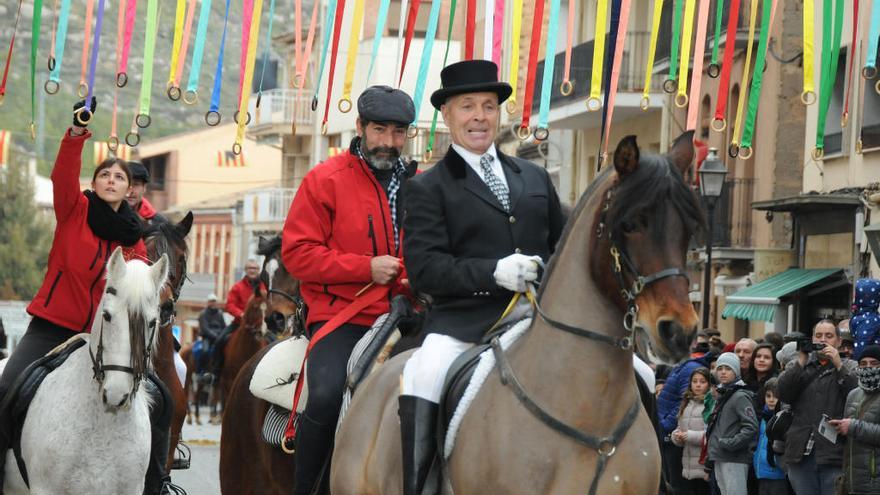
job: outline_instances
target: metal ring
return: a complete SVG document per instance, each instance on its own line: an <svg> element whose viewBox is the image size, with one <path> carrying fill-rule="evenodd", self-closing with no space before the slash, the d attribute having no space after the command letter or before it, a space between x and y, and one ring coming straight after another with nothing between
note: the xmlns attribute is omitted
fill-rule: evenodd
<svg viewBox="0 0 880 495"><path fill-rule="evenodd" d="M291 127L291 135L296 135L296 131L297 127L296 126L296 122L292 122Z"/></svg>
<svg viewBox="0 0 880 495"><path fill-rule="evenodd" d="M877 68L874 66L866 66L862 68L861 73L863 78L868 79L873 79L877 74Z"/></svg>
<svg viewBox="0 0 880 495"><path fill-rule="evenodd" d="M138 127L142 129L149 127L151 124L151 119L150 115L146 114L139 114L135 117L135 122Z"/></svg>
<svg viewBox="0 0 880 495"><path fill-rule="evenodd" d="M50 79L45 82L44 86L44 90L45 90L47 94L52 95L56 94L59 90L60 86L59 82L51 79Z"/></svg>
<svg viewBox="0 0 880 495"><path fill-rule="evenodd" d="M0 105L2 105L5 100L5 92L0 92Z"/></svg>
<svg viewBox="0 0 880 495"><path fill-rule="evenodd" d="M512 99L507 101L506 106L506 107L508 114L515 114L517 109L515 100Z"/></svg>
<svg viewBox="0 0 880 495"><path fill-rule="evenodd" d="M739 154L740 149L738 145L735 143L731 143L729 147L728 148L728 155L732 158L737 158Z"/></svg>
<svg viewBox="0 0 880 495"><path fill-rule="evenodd" d="M233 116L234 121L237 125L239 122L239 111L236 111ZM246 118L245 125L246 125L250 124L251 120L251 115L249 111L246 114Z"/></svg>
<svg viewBox="0 0 880 495"><path fill-rule="evenodd" d="M326 135L328 131L328 127L327 122L323 122L322 125L321 129L321 133L322 135Z"/></svg>
<svg viewBox="0 0 880 495"><path fill-rule="evenodd" d="M118 150L119 144L119 140L117 136L113 135L112 135L108 138L107 142L109 150L114 152Z"/></svg>
<svg viewBox="0 0 880 495"><path fill-rule="evenodd" d="M841 117L841 127L844 128L848 125L849 117L849 116L848 112L844 112Z"/></svg>
<svg viewBox="0 0 880 495"><path fill-rule="evenodd" d="M256 108L259 109L261 105L261 102L262 92L257 93L257 97L255 105ZM257 117L259 120L259 115Z"/></svg>
<svg viewBox="0 0 880 495"><path fill-rule="evenodd" d="M89 88L88 84L84 82L80 82L77 91L77 95L81 98L85 98L88 94Z"/></svg>
<svg viewBox="0 0 880 495"><path fill-rule="evenodd" d="M568 96L572 94L574 85L571 81L566 79L561 83L560 88L560 93L564 96Z"/></svg>
<svg viewBox="0 0 880 495"><path fill-rule="evenodd" d="M602 107L602 102L599 98L591 96L587 100L586 104L588 112L594 112L600 110Z"/></svg>
<svg viewBox="0 0 880 495"><path fill-rule="evenodd" d="M419 128L414 125L410 125L407 129L406 133L406 137L410 139L412 139L418 136L419 134Z"/></svg>
<svg viewBox="0 0 880 495"><path fill-rule="evenodd" d="M302 88L304 84L305 79L305 75L301 73L298 73L294 75L293 80L293 87L297 89Z"/></svg>
<svg viewBox="0 0 880 495"><path fill-rule="evenodd" d="M427 150L426 151L424 157L426 162L430 162L433 156L433 150L429 149Z"/></svg>
<svg viewBox="0 0 880 495"><path fill-rule="evenodd" d="M233 144L232 149L233 154L238 155L240 155L242 151L242 148L240 143L237 142Z"/></svg>
<svg viewBox="0 0 880 495"><path fill-rule="evenodd" d="M344 97L339 100L338 105L338 110L342 113L349 113L352 108L352 100L348 97Z"/></svg>
<svg viewBox="0 0 880 495"><path fill-rule="evenodd" d="M121 73L117 73L116 79L116 83L117 87L121 88L126 86L128 82L128 77L126 72L119 72Z"/></svg>
<svg viewBox="0 0 880 495"><path fill-rule="evenodd" d="M315 97L313 97L311 104L311 109L313 112L316 111L318 104L318 100L316 95Z"/></svg>
<svg viewBox="0 0 880 495"><path fill-rule="evenodd" d="M746 147L742 147L740 148L738 157L744 160L747 160L751 158L753 154L753 149L750 145Z"/></svg>
<svg viewBox="0 0 880 495"><path fill-rule="evenodd" d="M138 133L134 131L130 131L125 138L125 143L131 147L135 147L139 145L141 139Z"/></svg>
<svg viewBox="0 0 880 495"><path fill-rule="evenodd" d="M527 126L521 126L517 129L516 134L517 138L521 140L521 141L525 141L531 135L531 131L529 127Z"/></svg>
<svg viewBox="0 0 880 495"><path fill-rule="evenodd" d="M856 142L855 150L857 154L862 154L863 150L863 144L862 139L858 139Z"/></svg>
<svg viewBox="0 0 880 495"><path fill-rule="evenodd" d="M878 80L876 84L875 82L875 93L876 91L879 95L880 93L880 80Z"/></svg>
<svg viewBox="0 0 880 495"><path fill-rule="evenodd" d="M721 68L719 64L715 63L711 63L708 67L707 70L707 74L708 74L710 78L717 78L720 74Z"/></svg>
<svg viewBox="0 0 880 495"><path fill-rule="evenodd" d="M295 444L291 441L292 442L290 443L294 445L294 447L287 447L288 443L287 438L283 439L280 446L282 451L286 454L291 455L295 454L296 449L295 449Z"/></svg>
<svg viewBox="0 0 880 495"><path fill-rule="evenodd" d="M221 116L219 112L214 110L211 110L205 113L205 121L208 126L217 126L221 120Z"/></svg>
<svg viewBox="0 0 880 495"><path fill-rule="evenodd" d="M823 160L824 156L824 149L822 148L818 148L818 147L813 149L811 153L812 158L814 161L818 161Z"/></svg>
<svg viewBox="0 0 880 495"><path fill-rule="evenodd" d="M54 71L56 66L56 60L54 56L49 56L48 61L48 70L50 71Z"/></svg>
<svg viewBox="0 0 880 495"><path fill-rule="evenodd" d="M549 136L549 129L544 127L537 127L534 132L534 136L537 141L545 141Z"/></svg>
<svg viewBox="0 0 880 495"><path fill-rule="evenodd" d="M674 101L675 105L680 108L684 108L688 105L689 99L688 95L684 93L679 93L675 95Z"/></svg>
<svg viewBox="0 0 880 495"><path fill-rule="evenodd" d="M801 96L801 100L804 105L811 105L816 102L816 95L814 91L809 90L802 92Z"/></svg>
<svg viewBox="0 0 880 495"><path fill-rule="evenodd" d="M92 112L84 107L82 107L74 111L74 117L75 121L83 127L86 127L91 120L93 116Z"/></svg>
<svg viewBox="0 0 880 495"><path fill-rule="evenodd" d="M621 338L620 343L620 347L624 349L631 349L632 347L632 340L629 336Z"/></svg>
<svg viewBox="0 0 880 495"><path fill-rule="evenodd" d="M168 87L166 93L170 100L175 101L180 101L182 94L181 90L179 86L172 85Z"/></svg>
<svg viewBox="0 0 880 495"><path fill-rule="evenodd" d="M643 96L640 101L640 107L643 111L647 111L649 109L650 103L650 97L648 96Z"/></svg>
<svg viewBox="0 0 880 495"><path fill-rule="evenodd" d="M663 89L666 93L671 94L677 91L678 85L677 81L674 79L666 79L663 84Z"/></svg>
<svg viewBox="0 0 880 495"><path fill-rule="evenodd" d="M727 125L724 118L719 119L717 117L712 120L710 125L712 129L717 132L721 132L725 130Z"/></svg>
<svg viewBox="0 0 880 495"><path fill-rule="evenodd" d="M35 123L32 121L29 126L30 128L30 132L32 140L35 140L36 138L36 132Z"/></svg>
<svg viewBox="0 0 880 495"><path fill-rule="evenodd" d="M198 102L198 94L197 90L186 90L183 95L183 100L185 104L189 105L193 105Z"/></svg>
<svg viewBox="0 0 880 495"><path fill-rule="evenodd" d="M616 451L616 447L611 440L606 438L599 441L599 444L597 448L597 452L602 456L607 458L613 456Z"/></svg>

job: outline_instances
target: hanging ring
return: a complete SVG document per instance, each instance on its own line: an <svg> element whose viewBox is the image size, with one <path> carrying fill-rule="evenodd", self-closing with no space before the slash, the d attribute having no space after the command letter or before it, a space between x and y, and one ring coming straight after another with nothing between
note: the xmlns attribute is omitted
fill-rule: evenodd
<svg viewBox="0 0 880 495"><path fill-rule="evenodd" d="M186 90L183 95L183 100L185 104L189 105L193 105L198 102L198 94L197 90Z"/></svg>
<svg viewBox="0 0 880 495"><path fill-rule="evenodd" d="M151 119L150 115L146 114L139 113L135 118L135 122L138 127L142 129L149 127L151 124Z"/></svg>
<svg viewBox="0 0 880 495"><path fill-rule="evenodd" d="M874 87L875 87L875 93L876 91L879 95L880 93L880 80L878 80Z"/></svg>
<svg viewBox="0 0 880 495"><path fill-rule="evenodd" d="M219 112L214 110L211 110L205 113L205 121L208 126L217 126L221 120L221 116Z"/></svg>
<svg viewBox="0 0 880 495"><path fill-rule="evenodd" d="M139 145L140 141L140 137L138 133L133 130L128 133L125 138L126 144L131 147L135 147Z"/></svg>
<svg viewBox="0 0 880 495"><path fill-rule="evenodd" d="M863 150L863 144L862 139L858 139L856 142L855 150L857 154L862 154Z"/></svg>
<svg viewBox="0 0 880 495"><path fill-rule="evenodd" d="M59 90L60 86L59 82L51 79L45 81L44 88L47 94L52 95L56 94Z"/></svg>
<svg viewBox="0 0 880 495"><path fill-rule="evenodd" d="M650 105L650 97L648 96L643 96L640 101L640 106L641 110L646 111L649 109Z"/></svg>
<svg viewBox="0 0 880 495"><path fill-rule="evenodd" d="M430 162L433 156L433 150L429 149L427 149L424 156L426 162Z"/></svg>
<svg viewBox="0 0 880 495"><path fill-rule="evenodd" d="M848 112L844 112L841 117L841 127L844 128L848 125L849 120L849 116Z"/></svg>
<svg viewBox="0 0 880 495"><path fill-rule="evenodd" d="M804 105L811 105L816 102L816 96L815 92L811 90L808 90L801 93L801 100Z"/></svg>
<svg viewBox="0 0 880 495"><path fill-rule="evenodd" d="M294 442L293 442L291 438L290 444L294 446L288 447L288 438L283 438L280 446L282 451L286 454L291 455L293 455L296 451Z"/></svg>
<svg viewBox="0 0 880 495"><path fill-rule="evenodd" d="M323 122L322 125L321 129L321 133L322 135L326 135L328 131L328 127L327 122Z"/></svg>
<svg viewBox="0 0 880 495"><path fill-rule="evenodd" d="M874 66L866 66L862 68L861 73L863 78L868 79L873 79L877 74L877 68Z"/></svg>
<svg viewBox="0 0 880 495"><path fill-rule="evenodd" d="M715 63L711 63L708 67L707 70L707 74L708 74L710 78L717 78L720 74L721 68L719 64Z"/></svg>
<svg viewBox="0 0 880 495"><path fill-rule="evenodd" d="M588 112L594 112L599 111L602 107L602 101L597 97L592 96L588 98L586 104Z"/></svg>
<svg viewBox="0 0 880 495"><path fill-rule="evenodd" d="M406 133L406 137L410 139L412 139L418 136L419 134L419 128L414 125L410 125L407 129Z"/></svg>
<svg viewBox="0 0 880 495"><path fill-rule="evenodd" d="M292 83L295 89L299 89L303 87L305 81L305 77L303 73L298 73L294 75Z"/></svg>
<svg viewBox="0 0 880 495"><path fill-rule="evenodd" d="M246 125L250 124L251 120L251 115L249 111L246 114L245 126ZM238 124L239 122L239 111L235 111L233 118L235 123Z"/></svg>
<svg viewBox="0 0 880 495"><path fill-rule="evenodd" d="M506 107L508 114L515 114L517 109L516 104L516 102L512 99L507 101L506 106Z"/></svg>
<svg viewBox="0 0 880 495"><path fill-rule="evenodd" d="M233 154L237 156L241 154L242 150L242 147L240 143L237 142L233 144L232 149Z"/></svg>
<svg viewBox="0 0 880 495"><path fill-rule="evenodd" d="M78 124L79 124L83 127L87 126L92 119L93 115L92 112L84 107L81 107L74 112L74 118Z"/></svg>
<svg viewBox="0 0 880 495"><path fill-rule="evenodd" d="M727 125L725 118L719 118L715 117L712 121L710 125L712 129L717 132L721 132L725 130Z"/></svg>
<svg viewBox="0 0 880 495"><path fill-rule="evenodd" d="M170 100L175 101L180 101L182 94L180 87L175 85L170 85L167 90L166 93Z"/></svg>
<svg viewBox="0 0 880 495"><path fill-rule="evenodd" d="M818 162L824 159L824 148L820 148L816 147L818 148L814 148L811 154L813 160Z"/></svg>
<svg viewBox="0 0 880 495"><path fill-rule="evenodd" d="M128 82L128 77L126 72L121 72L116 74L116 83L117 87L121 88L126 86Z"/></svg>
<svg viewBox="0 0 880 495"><path fill-rule="evenodd" d="M48 59L48 70L50 71L54 71L56 66L56 60L54 56L49 56Z"/></svg>
<svg viewBox="0 0 880 495"><path fill-rule="evenodd" d="M36 132L35 123L33 122L31 122L29 127L32 140L35 140L36 138Z"/></svg>
<svg viewBox="0 0 880 495"><path fill-rule="evenodd" d="M2 105L5 100L5 94L4 92L0 92L0 105Z"/></svg>
<svg viewBox="0 0 880 495"><path fill-rule="evenodd" d="M534 132L534 136L537 141L544 141L548 139L549 135L549 129L545 127L537 127Z"/></svg>
<svg viewBox="0 0 880 495"><path fill-rule="evenodd" d="M663 84L663 89L666 93L671 94L677 91L678 85L677 81L674 79L666 79Z"/></svg>
<svg viewBox="0 0 880 495"><path fill-rule="evenodd" d="M116 152L119 146L119 140L117 136L116 135L112 135L108 138L107 142L108 148L111 151Z"/></svg>
<svg viewBox="0 0 880 495"><path fill-rule="evenodd" d="M737 143L731 143L728 149L728 155L732 158L737 158L739 154L740 149Z"/></svg>
<svg viewBox="0 0 880 495"><path fill-rule="evenodd" d="M566 79L561 83L560 88L560 93L564 96L568 96L572 94L573 90L573 83L569 80Z"/></svg>
<svg viewBox="0 0 880 495"><path fill-rule="evenodd" d="M525 141L531 135L531 131L529 127L527 126L520 126L516 132L516 135L520 141Z"/></svg>
<svg viewBox="0 0 880 495"><path fill-rule="evenodd" d="M352 109L352 102L350 98L346 96L340 99L338 103L338 109L341 113L345 114L349 113Z"/></svg>
<svg viewBox="0 0 880 495"><path fill-rule="evenodd" d="M751 158L753 154L753 149L750 145L746 147L742 147L740 148L738 157L744 160L747 160Z"/></svg>
<svg viewBox="0 0 880 495"><path fill-rule="evenodd" d="M674 101L675 105L680 108L684 108L688 106L689 99L688 95L684 93L679 93L675 95Z"/></svg>
<svg viewBox="0 0 880 495"><path fill-rule="evenodd" d="M313 112L316 111L316 110L318 106L318 100L317 96L314 96L311 103L311 109Z"/></svg>
<svg viewBox="0 0 880 495"><path fill-rule="evenodd" d="M77 95L81 98L85 98L88 94L89 88L88 84L84 82L81 82L78 87L77 91Z"/></svg>

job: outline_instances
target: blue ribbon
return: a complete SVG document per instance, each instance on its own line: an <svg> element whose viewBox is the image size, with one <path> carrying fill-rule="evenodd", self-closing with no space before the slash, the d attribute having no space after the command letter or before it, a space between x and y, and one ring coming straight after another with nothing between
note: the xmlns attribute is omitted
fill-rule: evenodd
<svg viewBox="0 0 880 495"><path fill-rule="evenodd" d="M208 23L211 11L212 0L202 0L200 11L198 24L190 73L187 86L187 91L196 92L198 88L207 32Z"/></svg>
<svg viewBox="0 0 880 495"><path fill-rule="evenodd" d="M71 0L62 0L59 14L55 45L55 63L54 67L50 72L49 79L57 83L60 81L61 64L64 52L68 27L68 22L70 10Z"/></svg>
<svg viewBox="0 0 880 495"><path fill-rule="evenodd" d="M327 9L327 14L324 26L325 26L323 44L320 63L316 81L314 98L312 103L313 109L316 109L319 90L322 77L324 70L326 59L329 48L331 34L333 30L333 26L335 19L335 13L337 4L337 0L330 0Z"/></svg>
<svg viewBox="0 0 880 495"><path fill-rule="evenodd" d="M869 33L867 54L865 67L870 68L876 68L876 64L878 52L878 43L880 43L880 1L874 1L872 5L871 17ZM823 20L823 22L831 22L827 21Z"/></svg>
<svg viewBox="0 0 880 495"><path fill-rule="evenodd" d="M432 0L432 4L424 44L422 55L420 62L419 72L413 99L415 108L415 122L417 122L420 108L424 92L428 69L430 65L431 54L436 34L442 0Z"/></svg>
<svg viewBox="0 0 880 495"><path fill-rule="evenodd" d="M268 27L266 37L266 45L262 63L261 73L258 92L261 96L263 86L263 82L266 70L271 44L271 37L274 18L275 6L275 0L270 0Z"/></svg>
<svg viewBox="0 0 880 495"><path fill-rule="evenodd" d="M104 14L105 0L99 0L95 29L93 37L90 65L88 77L88 93L85 101L86 101L89 106L94 90L96 67L98 55Z"/></svg>
<svg viewBox="0 0 880 495"><path fill-rule="evenodd" d="M372 49L372 54L367 76L367 85L369 83L379 47L386 22L390 3L390 0L382 0L380 4Z"/></svg>
<svg viewBox="0 0 880 495"><path fill-rule="evenodd" d="M222 33L221 42L216 69L215 68L214 83L210 105L210 112L219 112L220 97L221 95L222 79L223 63L228 21L230 2L230 0L226 0L226 4L224 22L224 28Z"/></svg>
<svg viewBox="0 0 880 495"><path fill-rule="evenodd" d="M555 57L557 40L559 11L561 0L551 0L550 9L550 16L547 34L545 53L544 69L542 78L541 101L540 99L538 128L547 129L549 122L549 115L551 94L551 90L555 66Z"/></svg>

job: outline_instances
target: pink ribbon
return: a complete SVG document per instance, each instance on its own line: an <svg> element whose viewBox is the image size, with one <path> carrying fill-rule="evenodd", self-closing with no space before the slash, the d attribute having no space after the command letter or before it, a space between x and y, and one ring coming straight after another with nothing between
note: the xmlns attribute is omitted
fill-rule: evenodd
<svg viewBox="0 0 880 495"><path fill-rule="evenodd" d="M240 105L242 96L243 86L245 78L245 71L249 40L249 36L251 28L254 3L254 0L244 0L243 11L242 37L240 61L240 71L239 92L238 101Z"/></svg>
<svg viewBox="0 0 880 495"><path fill-rule="evenodd" d="M623 53L627 30L631 4L631 0L622 0L621 4L620 19L618 29L618 34L611 71L610 87L608 89L607 119L605 124L603 150L601 155L606 156L610 134L610 130L618 85Z"/></svg>
<svg viewBox="0 0 880 495"><path fill-rule="evenodd" d="M504 22L505 0L496 0L496 7L494 16L492 60L497 66L499 71L499 80L500 78L500 73Z"/></svg>
<svg viewBox="0 0 880 495"><path fill-rule="evenodd" d="M709 16L709 6L710 0L700 0L699 10L697 20L697 28L695 49L694 52L692 76L686 125L686 130L696 130L698 113L700 105L699 97L700 95L706 39L707 35L707 27Z"/></svg>

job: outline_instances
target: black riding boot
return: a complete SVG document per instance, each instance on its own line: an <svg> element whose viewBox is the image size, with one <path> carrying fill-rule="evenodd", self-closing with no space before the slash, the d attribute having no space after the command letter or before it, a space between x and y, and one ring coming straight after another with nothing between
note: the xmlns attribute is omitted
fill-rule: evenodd
<svg viewBox="0 0 880 495"><path fill-rule="evenodd" d="M437 443L435 435L438 410L438 404L415 396L399 395L399 412L401 432L403 463L403 495L421 495L426 480L437 450Z"/></svg>
<svg viewBox="0 0 880 495"><path fill-rule="evenodd" d="M145 481L144 495L162 495L174 493L180 493L179 488L171 484L169 476L165 468L169 449L170 433L170 426L173 413L173 400L165 384L154 374L149 373L142 384L153 399L154 404L150 411L151 431L151 451Z"/></svg>
<svg viewBox="0 0 880 495"><path fill-rule="evenodd" d="M316 495L329 493L330 458L333 448L335 424L323 425L311 420L303 413L299 419L299 423L296 440L294 495Z"/></svg>

